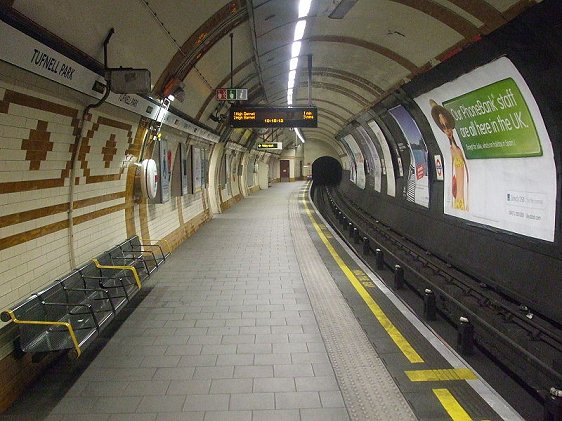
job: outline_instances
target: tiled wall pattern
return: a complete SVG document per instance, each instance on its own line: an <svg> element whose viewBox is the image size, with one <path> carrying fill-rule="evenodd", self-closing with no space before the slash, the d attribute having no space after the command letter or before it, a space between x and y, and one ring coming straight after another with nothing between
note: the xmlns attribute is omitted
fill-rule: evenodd
<svg viewBox="0 0 562 421"><path fill-rule="evenodd" d="M0 310L7 308L71 270L68 220L70 176L75 139L79 132L79 122L83 109L91 100L74 92L3 64L0 68L0 262ZM127 177L131 157L138 158L142 136L138 136L139 117L106 104L101 108L91 111L84 124L75 180L73 218L75 265L83 263L134 233L147 235L153 240L174 236L176 245L209 217L205 211L202 191L179 199L174 198L166 204L152 205L131 199L131 177ZM177 134L169 135L171 149L175 154L177 143L187 139ZM0 344L2 358L10 347ZM28 81L39 81L39 87ZM125 221L132 216L132 224Z"/></svg>

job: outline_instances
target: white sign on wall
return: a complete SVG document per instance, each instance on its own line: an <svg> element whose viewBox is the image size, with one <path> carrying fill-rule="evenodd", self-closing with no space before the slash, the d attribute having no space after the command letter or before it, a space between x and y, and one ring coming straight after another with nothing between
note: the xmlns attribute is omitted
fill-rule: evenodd
<svg viewBox="0 0 562 421"><path fill-rule="evenodd" d="M377 141L383 153L384 160L384 164L386 168L387 195L395 197L395 182L394 167L390 150L389 146L385 137L382 131L374 119L367 123L372 131L374 132L376 138L372 141Z"/></svg>
<svg viewBox="0 0 562 421"><path fill-rule="evenodd" d="M352 154L352 161L354 162L355 176L355 182L352 178L352 180L359 188L364 189L366 181L365 177L364 162L364 158L362 153L358 145L353 136L350 134L343 138L344 143L348 145L348 147Z"/></svg>
<svg viewBox="0 0 562 421"><path fill-rule="evenodd" d="M449 215L547 241L554 241L556 201L556 169L551 142L536 101L521 74L508 58L503 57L441 86L415 99L428 120L443 154L444 178L444 212Z"/></svg>

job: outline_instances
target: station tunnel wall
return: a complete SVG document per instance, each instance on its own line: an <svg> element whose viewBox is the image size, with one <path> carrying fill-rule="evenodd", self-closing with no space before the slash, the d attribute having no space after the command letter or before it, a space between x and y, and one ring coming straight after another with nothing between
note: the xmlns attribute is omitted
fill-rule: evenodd
<svg viewBox="0 0 562 421"><path fill-rule="evenodd" d="M357 120L373 139L377 137L368 122L375 121L390 145L393 167L387 167L386 174L375 176L373 169L355 168L343 171L342 180L338 187L340 193L352 200L364 211L409 238L425 249L482 280L490 286L506 294L516 302L527 304L532 311L543 314L559 323L562 322L562 294L552 294L552 291L559 290L562 271L562 247L560 242L560 143L562 139L562 48L558 40L562 39L562 11L558 2L546 2L528 11L510 23L413 80ZM444 214L445 203L445 183L437 179L434 157L446 152L441 150L428 120L414 99L479 67L506 56L519 70L537 103L552 145L554 167L550 176L554 180L555 196L545 199L554 201L554 241L547 241ZM407 200L409 157L400 153L399 148L405 144L404 134L391 113L401 104L415 120L427 145L428 168L425 169L428 179L427 207ZM350 127L340 134L339 139L350 133L356 139L362 138L356 126ZM395 178L392 184L396 191L392 197L387 190L386 177ZM364 158L367 163L373 152L362 146ZM378 145L375 152L383 163L384 153ZM525 158L515 158L521 163L520 171L525 171ZM402 156L402 169L395 158ZM442 168L446 176L452 168ZM533 186L520 186L532 192ZM420 175L412 164L413 174ZM392 168L394 173L389 175L388 168ZM363 175L362 186L359 182Z"/></svg>

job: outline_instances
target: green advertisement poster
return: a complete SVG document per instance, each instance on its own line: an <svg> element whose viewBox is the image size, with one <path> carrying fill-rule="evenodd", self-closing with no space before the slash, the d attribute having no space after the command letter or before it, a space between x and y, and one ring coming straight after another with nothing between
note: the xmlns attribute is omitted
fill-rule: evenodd
<svg viewBox="0 0 562 421"><path fill-rule="evenodd" d="M454 127L458 135L467 159L512 158L538 156L542 155L541 143L531 113L519 88L512 78L507 78L444 102L443 106L450 112L454 119Z"/></svg>

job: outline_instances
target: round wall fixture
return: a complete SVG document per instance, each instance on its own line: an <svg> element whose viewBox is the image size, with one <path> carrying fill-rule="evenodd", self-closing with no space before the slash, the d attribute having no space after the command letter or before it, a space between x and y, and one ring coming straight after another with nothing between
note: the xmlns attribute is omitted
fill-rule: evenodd
<svg viewBox="0 0 562 421"><path fill-rule="evenodd" d="M157 194L158 186L158 172L156 162L152 159L146 159L141 162L141 172L140 176L141 186L141 190L144 197L151 199L155 199Z"/></svg>

